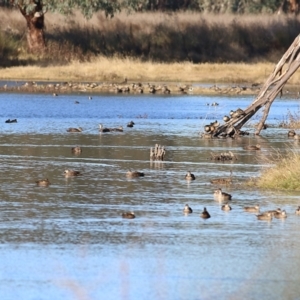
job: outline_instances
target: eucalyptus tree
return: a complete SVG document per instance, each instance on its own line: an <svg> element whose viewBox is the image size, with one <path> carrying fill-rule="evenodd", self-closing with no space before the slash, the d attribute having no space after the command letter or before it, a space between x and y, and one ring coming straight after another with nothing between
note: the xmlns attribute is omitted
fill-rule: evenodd
<svg viewBox="0 0 300 300"><path fill-rule="evenodd" d="M28 46L30 51L42 51L46 47L45 43L44 30L45 29L44 22L45 14L49 11L55 11L66 15L76 9L81 11L85 17L90 18L96 11L104 11L107 17L113 17L115 12L121 10L121 3L117 0L46 0L6 0L5 2L17 8L25 18L27 26L27 38ZM137 0L132 0L133 4Z"/></svg>

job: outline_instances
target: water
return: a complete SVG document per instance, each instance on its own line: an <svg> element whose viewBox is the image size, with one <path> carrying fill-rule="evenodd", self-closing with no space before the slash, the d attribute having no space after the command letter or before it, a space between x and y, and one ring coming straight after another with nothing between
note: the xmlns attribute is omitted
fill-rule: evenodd
<svg viewBox="0 0 300 300"><path fill-rule="evenodd" d="M287 111L298 111L297 99L278 99L273 104L268 121L273 127L263 132L261 137L248 136L233 140L205 140L198 136L204 125L212 120L220 119L232 109L244 108L251 103L253 97L148 96L101 95L89 100L87 95L62 95L0 94L0 156L1 160L0 179L0 254L1 258L0 279L0 300L15 299L199 299L298 299L300 256L299 228L300 218L293 213L299 204L299 193L264 192L245 188L240 182L258 176L267 158L274 149L294 148L297 152L298 144L287 139L287 130L275 126L286 117ZM233 195L232 211L224 212L212 196L216 187L208 182L213 178L228 176L232 170L235 184L223 189ZM243 206L260 203L263 210L281 207L289 213L287 220L258 221L254 214L243 212ZM166 146L166 158L164 162L149 162L149 151L156 143ZM211 154L230 150L235 153L238 160L224 163L210 160ZM98 127L99 122L108 127L124 126L124 133L99 134ZM125 175L129 169L145 172L145 178L127 179ZM262 144L262 151L251 152L241 149L245 144ZM63 173L66 168L80 171L83 175L73 178L65 178ZM35 180L49 178L51 184L48 188L35 186ZM133 220L121 219L123 211L134 211L137 217ZM198 217L205 206L213 217L205 221ZM186 216L181 213L186 202L194 209L193 214ZM77 144L83 148L82 155L74 156L70 151ZM66 133L67 127L83 127L83 133ZM188 170L195 174L196 180L188 183L184 178ZM19 123L7 124L3 121L17 118ZM126 123L132 120L137 124L132 128L127 128ZM250 123L246 129L253 133L253 128ZM220 106L205 105L217 101Z"/></svg>

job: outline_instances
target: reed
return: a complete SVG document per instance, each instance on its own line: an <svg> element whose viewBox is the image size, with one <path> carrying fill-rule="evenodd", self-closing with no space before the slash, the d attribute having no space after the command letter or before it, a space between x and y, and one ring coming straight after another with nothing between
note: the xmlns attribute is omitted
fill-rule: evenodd
<svg viewBox="0 0 300 300"><path fill-rule="evenodd" d="M278 151L268 160L268 167L262 171L262 174L256 182L257 186L261 188L266 189L287 190L296 191L300 190L300 183L299 179L300 173L300 154L295 151L291 149L285 153Z"/></svg>

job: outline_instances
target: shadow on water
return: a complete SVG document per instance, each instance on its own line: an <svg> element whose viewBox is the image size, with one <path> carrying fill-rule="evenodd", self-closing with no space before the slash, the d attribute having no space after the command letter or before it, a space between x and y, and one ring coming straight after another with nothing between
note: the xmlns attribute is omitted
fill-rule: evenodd
<svg viewBox="0 0 300 300"><path fill-rule="evenodd" d="M1 159L0 180L1 184L0 195L0 251L3 263L0 287L0 299L11 299L17 285L19 299L32 299L30 295L35 294L38 299L71 299L77 289L88 299L211 299L270 298L277 299L298 297L299 240L298 235L299 218L293 214L299 203L299 193L264 192L244 187L241 183L252 177L257 177L273 150L293 147L297 150L299 145L287 139L286 130L275 126L264 132L262 137L247 136L233 140L208 140L200 138L199 133L208 120L220 119L232 108L248 106L251 98L217 98L186 96L168 97L122 96L94 96L91 102L85 95L65 95L54 98L46 95L27 95L1 94L0 99ZM233 184L221 188L233 196L231 202L232 212L221 211L221 203L213 199L213 192L219 186L209 183L212 178L230 176L232 170ZM265 210L283 207L288 214L287 220L257 221L255 214L244 213L243 206L258 204ZM274 124L282 118L283 108L295 107L295 102L279 100L271 112L269 121ZM165 161L149 161L150 149L157 143L166 146ZM211 159L212 154L232 151L238 159L224 162ZM99 122L109 127L124 126L124 132L98 133ZM144 172L145 177L128 179L125 174L129 169ZM63 173L67 168L82 172L78 177L65 178ZM49 187L37 187L34 181L47 177L51 183ZM243 146L260 143L263 148L259 151L244 151ZM123 211L135 211L136 218L132 220L121 219ZM200 219L200 213L205 206L212 217L207 220ZM187 202L195 211L187 216L181 212ZM83 133L67 133L67 127L83 127ZM77 145L82 146L82 154L74 155L70 149ZM187 171L191 171L197 179L190 182L184 179ZM4 124L6 118L18 118L18 124ZM221 104L215 109L205 104L216 100ZM132 128L125 127L131 119L137 124ZM47 295L40 292L47 287ZM254 132L250 125L247 130Z"/></svg>

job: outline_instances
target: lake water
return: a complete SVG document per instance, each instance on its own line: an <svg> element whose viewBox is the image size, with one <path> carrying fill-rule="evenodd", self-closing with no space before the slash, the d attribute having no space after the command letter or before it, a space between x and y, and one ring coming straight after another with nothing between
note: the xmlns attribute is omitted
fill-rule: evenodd
<svg viewBox="0 0 300 300"><path fill-rule="evenodd" d="M87 95L43 95L3 93L0 97L0 156L1 160L0 185L0 300L120 299L299 299L300 265L300 218L293 213L300 202L300 193L264 192L243 187L240 183L259 174L270 154L277 149L292 148L298 151L298 143L287 139L287 130L276 126L287 117L288 111L299 111L299 102L295 99L277 99L273 105L267 122L273 126L262 133L260 137L248 136L235 139L201 139L199 135L206 123L220 119L232 109L248 107L254 97L228 97L123 95L94 95L91 101ZM214 200L213 193L218 186L210 184L210 179L229 175L231 170L233 174L234 185L222 188L233 195L231 212L222 212L220 203ZM287 220L257 221L255 214L243 212L243 206L258 204L265 210L280 207L288 212ZM157 143L166 146L165 162L149 162L150 148ZM232 151L239 159L223 163L211 160L211 154ZM124 132L99 134L98 123L108 127L124 126ZM126 179L126 172L130 169L145 172L144 178ZM81 176L66 179L63 174L65 168L81 171ZM262 151L251 152L241 149L245 144L262 144ZM52 184L48 187L37 187L34 181L47 177ZM133 220L123 219L120 214L125 211L134 211L137 217ZM78 156L72 155L71 148L79 144L84 151ZM197 180L188 183L184 178L187 171L194 173ZM187 202L195 211L187 216L181 212ZM212 217L205 221L199 216L205 206ZM83 133L67 133L67 127L83 127ZM8 119L18 118L18 123L8 124L4 122ZM132 120L136 123L133 128L127 128L126 123ZM250 123L247 131L254 133ZM206 105L218 101L218 106Z"/></svg>

